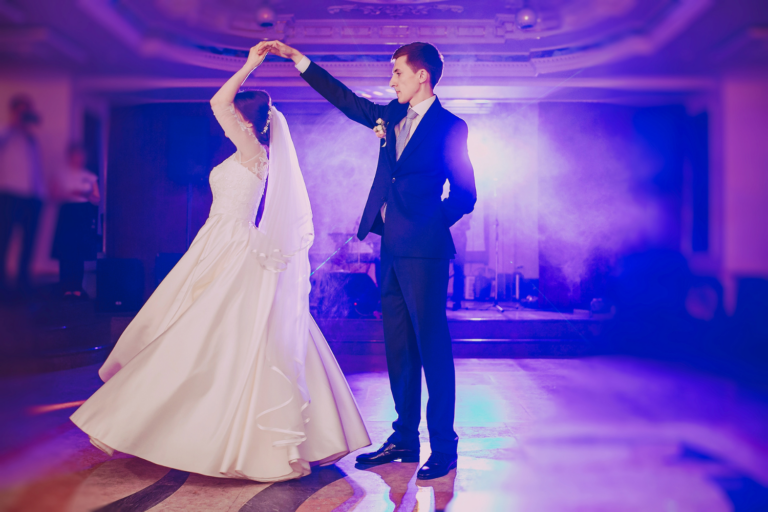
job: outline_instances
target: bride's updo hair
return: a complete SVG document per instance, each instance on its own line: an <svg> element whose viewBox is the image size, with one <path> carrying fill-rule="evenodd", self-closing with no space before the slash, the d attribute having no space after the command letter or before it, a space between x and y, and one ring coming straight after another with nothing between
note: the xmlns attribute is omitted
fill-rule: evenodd
<svg viewBox="0 0 768 512"><path fill-rule="evenodd" d="M242 91L237 93L234 100L235 106L245 119L253 124L253 128L254 134L262 145L268 145L270 132L267 125L269 120L269 113L271 106L271 99L268 93L262 90L253 90L251 91Z"/></svg>

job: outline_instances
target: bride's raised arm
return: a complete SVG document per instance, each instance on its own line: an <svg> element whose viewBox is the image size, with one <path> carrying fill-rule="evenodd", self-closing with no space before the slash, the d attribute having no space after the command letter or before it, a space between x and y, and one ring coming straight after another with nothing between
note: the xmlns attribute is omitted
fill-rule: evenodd
<svg viewBox="0 0 768 512"><path fill-rule="evenodd" d="M263 42L251 48L246 62L217 92L210 101L213 112L219 123L224 130L225 134L234 144L240 154L240 162L245 165L264 151L255 134L257 128L236 109L234 102L236 96L242 85L254 69L262 63L268 52L268 45Z"/></svg>

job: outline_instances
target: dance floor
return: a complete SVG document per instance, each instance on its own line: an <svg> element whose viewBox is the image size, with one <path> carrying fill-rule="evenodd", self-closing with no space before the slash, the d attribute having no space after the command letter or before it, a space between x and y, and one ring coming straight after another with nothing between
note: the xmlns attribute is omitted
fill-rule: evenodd
<svg viewBox="0 0 768 512"><path fill-rule="evenodd" d="M68 421L72 403L88 397L99 385L95 366L44 374L8 378L0 381L0 394L5 402L0 414L0 511L302 511L415 511L447 510L455 512L534 511L693 511L768 510L768 400L725 379L702 374L664 363L617 357L592 357L575 359L457 359L458 391L456 427L460 437L458 468L445 477L430 481L416 481L416 463L395 463L373 468L355 468L354 455L298 481L269 484L204 477L158 466L130 456L108 457L91 446L85 436ZM383 360L376 356L340 356L343 366L376 446L386 438L394 413ZM430 454L423 424L423 460Z"/></svg>

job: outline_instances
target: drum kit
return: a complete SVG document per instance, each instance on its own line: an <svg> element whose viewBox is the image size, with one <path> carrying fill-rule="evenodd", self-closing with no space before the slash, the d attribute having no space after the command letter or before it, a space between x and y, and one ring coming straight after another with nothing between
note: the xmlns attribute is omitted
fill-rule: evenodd
<svg viewBox="0 0 768 512"><path fill-rule="evenodd" d="M377 263L380 245L380 238L371 236L371 240L361 241L357 239L356 234L348 233L333 232L328 235L333 240L335 247L342 247L332 261L336 266L341 267L352 265L369 265ZM346 270L352 272L360 270L354 270L350 268ZM344 243L352 238L350 243Z"/></svg>
<svg viewBox="0 0 768 512"><path fill-rule="evenodd" d="M338 249L330 258L320 271L313 276L313 286L311 300L319 317L373 318L379 308L378 275L380 238L376 237L369 241L359 241L355 235L350 233L333 232L328 234Z"/></svg>

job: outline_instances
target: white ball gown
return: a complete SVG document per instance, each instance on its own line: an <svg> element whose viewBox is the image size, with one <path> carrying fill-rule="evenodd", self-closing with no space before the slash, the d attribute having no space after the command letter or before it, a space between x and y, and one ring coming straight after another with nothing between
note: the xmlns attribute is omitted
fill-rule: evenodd
<svg viewBox="0 0 768 512"><path fill-rule="evenodd" d="M231 104L214 108L214 114L239 151L212 170L209 180L214 195L210 215L186 253L131 322L99 372L105 384L70 417L89 436L94 445L111 454L115 449L164 466L215 477L243 478L267 482L297 478L311 473L311 463L330 464L352 451L370 445L370 440L351 391L326 341L309 313L309 262L307 252L313 236L310 203L284 116L271 108L270 158ZM252 224L264 189L267 169L270 175L263 218L258 229ZM243 155L256 155L246 161Z"/></svg>

